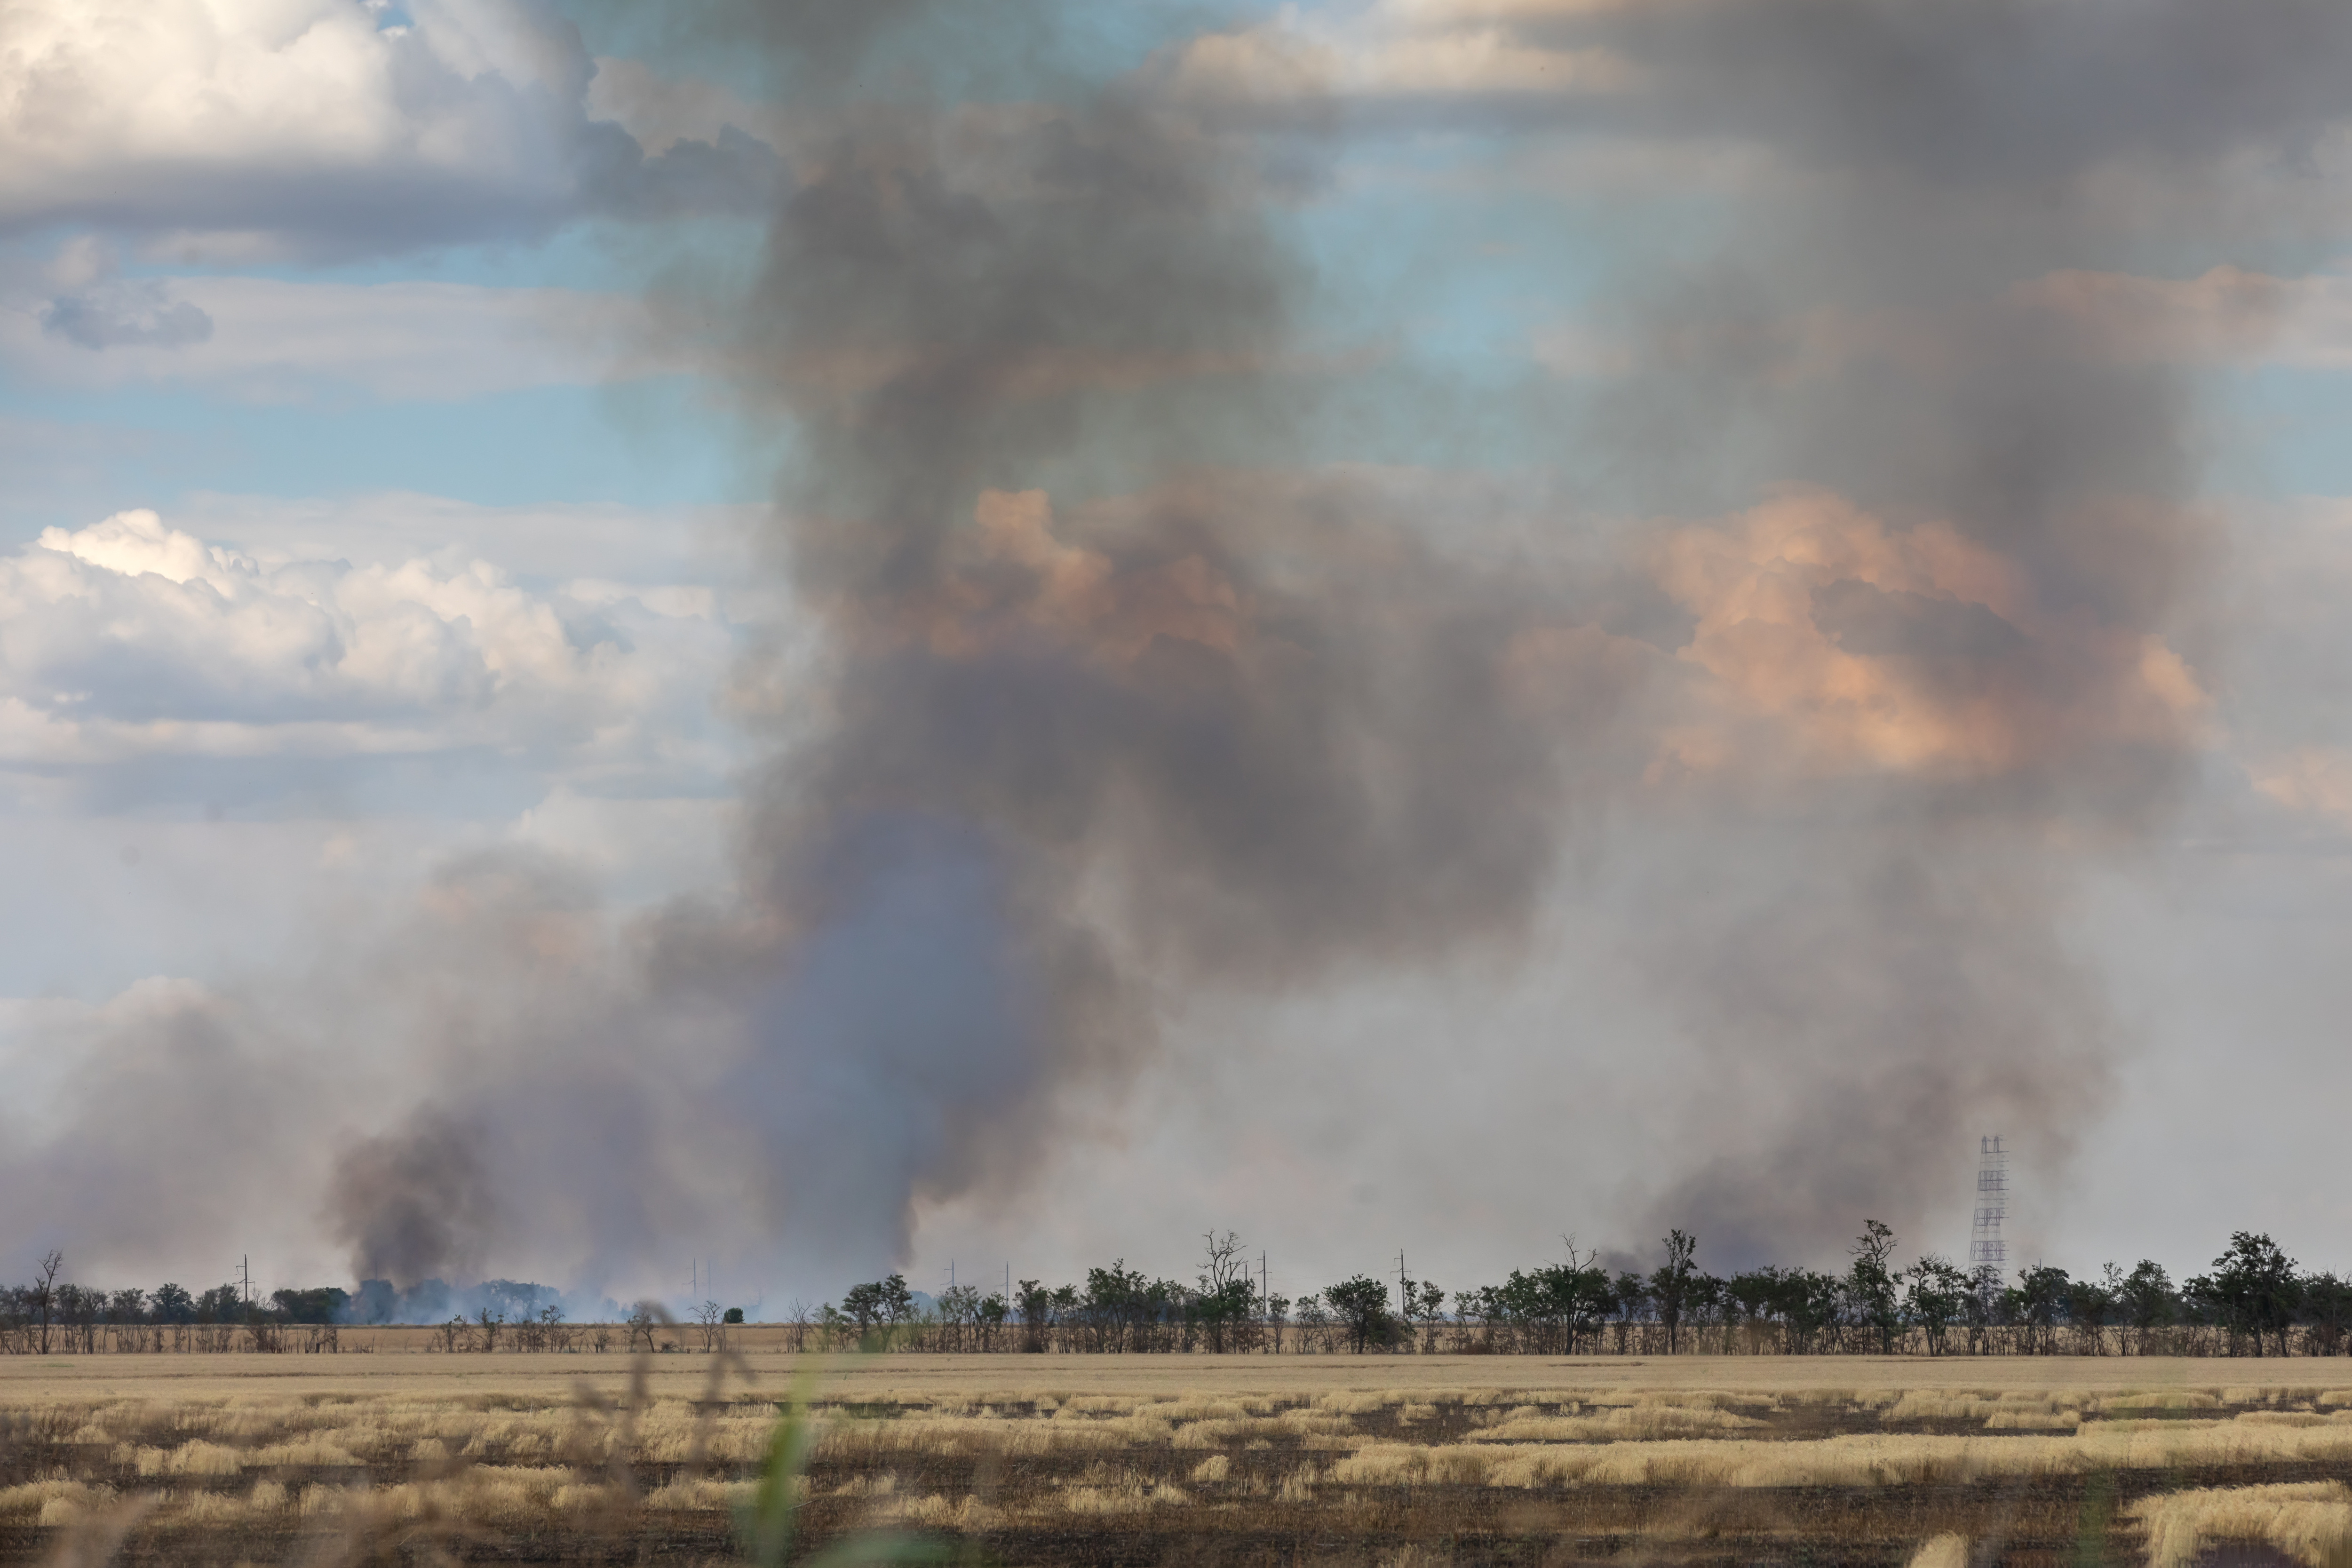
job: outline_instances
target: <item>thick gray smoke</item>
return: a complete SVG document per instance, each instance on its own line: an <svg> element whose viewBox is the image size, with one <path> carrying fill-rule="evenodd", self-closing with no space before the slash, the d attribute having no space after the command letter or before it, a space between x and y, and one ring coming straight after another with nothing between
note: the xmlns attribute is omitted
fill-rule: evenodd
<svg viewBox="0 0 2352 1568"><path fill-rule="evenodd" d="M1272 178L1249 152L1130 80L1084 82L1042 66L1055 98L993 111L941 107L893 74L894 92L860 101L862 48L837 11L761 8L760 29L791 68L822 58L832 79L783 70L833 121L804 156L748 291L660 299L731 377L754 440L786 439L775 543L807 613L830 637L824 717L752 784L740 901L675 911L645 933L656 1012L699 996L741 1023L709 1117L765 1229L803 1255L873 1267L903 1247L913 1198L1018 1177L1070 1093L1117 1083L1153 1045L1156 984L1301 984L1344 960L1422 959L1521 930L1546 880L1560 813L1557 750L1517 673L1513 646L1543 601L1444 560L1406 528L1328 485L1302 495L1231 470L1278 447L1308 395L1289 325L1303 278L1274 232ZM439 1110L405 1146L373 1142L344 1161L332 1197L336 1223L362 1252L429 1272L418 1173L449 1179ZM478 1136L510 1142L533 1084L516 1081L463 1101ZM1037 44L1045 10L1000 7L1009 35Z"/></svg>
<svg viewBox="0 0 2352 1568"><path fill-rule="evenodd" d="M1677 868L1656 883L1636 945L1710 1064L1680 1141L1694 1152L1657 1197L1650 1217L1714 1237L1719 1260L1831 1249L1866 1210L1912 1230L1963 1188L1975 1131L2005 1131L2054 1184L2084 1126L2115 1089L2122 1039L2095 978L2065 950L2071 867L2147 840L2189 777L2205 702L2190 664L2218 541L2214 518L2193 505L2208 443L2188 374L2102 337L2066 269L2122 263L2190 272L2261 249L2313 192L2284 172L2347 108L2352 16L2326 4L1823 3L1820 0L1671 0L1667 5L1580 7L1528 23L1528 41L1613 52L1633 84L1602 118L1771 154L1718 261L1635 300L1630 374L1598 398L1615 493L1645 513L1751 507L1770 484L1818 487L1841 500L1794 503L1788 533L1676 547L1699 614L1714 593L1791 597L1684 650L1814 731L1787 773L1705 793ZM2142 223L2179 224L2197 237L2165 256ZM2287 186L2266 213L2246 191ZM1885 528L1837 515L1848 500Z"/></svg>
<svg viewBox="0 0 2352 1568"><path fill-rule="evenodd" d="M491 1196L475 1151L478 1139L467 1131L426 1113L401 1136L368 1138L344 1152L335 1170L327 1205L341 1233L335 1238L350 1247L356 1279L387 1279L406 1286L431 1277L477 1277L483 1262L481 1239L492 1226Z"/></svg>
<svg viewBox="0 0 2352 1568"><path fill-rule="evenodd" d="M740 885L614 933L561 868L510 856L448 868L400 932L237 1017L335 1029L422 1070L406 1122L284 1168L319 1180L356 1268L407 1284L526 1251L593 1286L727 1235L823 1278L888 1265L922 1199L1019 1182L1076 1100L1118 1089L1154 1050L1167 1001L1194 987L1264 994L1526 943L1575 831L1604 816L1624 831L1582 850L1640 859L1624 950L1706 1066L1665 1123L1648 1224L1696 1229L1714 1264L1829 1249L1868 1213L1906 1231L1948 1194L1981 1126L2062 1159L2116 1074L2120 1032L2061 934L2084 858L2131 853L2168 819L2207 721L2191 631L2215 538L2195 500L2205 456L2194 383L2154 356L2119 352L2076 268L2202 268L2224 252L2157 256L2140 217L2230 214L2236 237L2302 223L2292 170L2352 107L2352 26L2337 5L2049 0L1685 0L1421 7L1510 48L1587 51L1609 68L1549 93L1392 92L1278 32L1223 35L1118 70L1052 5L841 3L704 12L711 34L770 53L801 140L756 266L679 268L654 296L674 353L701 354L777 476L772 553L824 649L746 796ZM1475 553L1378 475L1312 471L1297 455L1333 406L1434 394L1305 331L1316 280L1286 237L1329 158L1421 132L1639 145L1662 163L1739 148L1738 182L1709 196L1724 239L1698 259L1631 254L1580 395L1363 416L1533 426L1569 497L1519 554ZM305 1090L312 1124L371 1126L364 1083Z"/></svg>

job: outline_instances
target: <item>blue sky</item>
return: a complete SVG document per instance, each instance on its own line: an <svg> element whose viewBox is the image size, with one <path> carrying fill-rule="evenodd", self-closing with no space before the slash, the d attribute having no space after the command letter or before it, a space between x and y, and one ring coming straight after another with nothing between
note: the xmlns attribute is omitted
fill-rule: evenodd
<svg viewBox="0 0 2352 1568"><path fill-rule="evenodd" d="M781 1297L843 1270L1013 1256L1015 1273L1070 1273L1117 1252L1180 1273L1203 1225L1234 1225L1312 1279L1406 1244L1465 1286L1540 1253L1562 1229L1633 1248L1662 1203L1717 1203L1706 1150L1781 1169L1809 1121L1751 1077L1878 1085L1879 1104L1943 1094L1940 1131L2019 1117L2028 1239L2081 1266L2143 1253L2193 1266L2236 1224L2268 1224L2315 1262L2352 1263L2352 1208L2321 1180L2345 1077L2336 952L2352 909L2352 648L2339 607L2352 584L2352 280L2340 272L2352 100L2306 102L2283 125L2187 89L2178 123L2099 134L2021 174L1964 104L1941 135L1986 156L1881 165L1904 111L1853 103L1840 142L1789 110L1841 48L1743 70L1717 113L1677 93L1717 63L1606 6L1406 0L1268 11L1085 7L1053 63L914 23L843 80L811 85L727 29L667 37L537 0L159 0L36 4L0 76L1 113L0 370L0 837L18 871L0 895L0 1027L37 1091L0 1121L0 1168L58 1193L95 1105L170 1076L166 1022L223 1018L255 1063L333 1080L173 1227L118 1227L103 1205L0 1228L0 1266L59 1238L110 1275L199 1271L277 1177L296 1188L405 1113L489 1093L404 1025L326 1029L362 971L393 973L487 856L539 856L582 948L635 963L646 910L740 896L746 780L823 734L850 638L793 580L771 507L800 384L740 359L730 321L782 202L856 110L912 83L983 118L1112 83L1181 125L1258 207L1297 293L1271 370L1294 420L1203 426L1195 466L1273 500L1358 484L1422 546L1517 572L1536 623L1512 647L1563 691L1613 668L1649 671L1607 723L1560 709L1563 844L1543 897L1497 951L1394 967L1369 950L1270 991L1140 967L1161 1043L1119 1076L1022 1102L1055 1133L1045 1157L930 1164L869 1233L796 1251L783 1199L662 1167L666 1211L623 1235L571 1215L475 1262L611 1291L660 1288L698 1249ZM2050 984L2093 1033L2047 1110L2023 1057L1944 1074L1924 1051L1851 1043L1901 1016L1898 984L1845 950L1840 813L1860 798L1900 830L1970 932L1991 922L1967 862L2011 865L2070 968L2061 984L1994 940L1938 972L1998 1021L2010 989ZM1979 349L2020 320L2064 346L2040 368L2126 402L2137 374L2178 390L2184 479L2151 463L2066 504L2195 520L2021 542L1967 511L1969 483L1879 447L1964 420L1984 395L2045 409ZM1822 606L1859 581L1916 614L1970 607L2037 648L2044 692L1972 702ZM1766 963L1733 912L1818 901L1802 991L1856 998L1786 1037L1659 974ZM258 1226L284 1284L346 1270L349 1240L295 1196ZM1903 1219L1953 1251L1969 1148L1953 1138L1951 1201L1895 1197ZM1031 473L1063 528L1097 469L1086 450ZM2158 592L2120 557L2178 549L2177 582ZM2068 573L2097 580L2072 612L2034 599ZM1817 1162L1794 1184L1844 1204L1850 1177ZM1751 1090L1761 1131L1748 1149L1723 1119ZM704 1028L632 993L651 1033ZM1403 1138L1427 1152L1409 1178L1384 1154ZM114 9L132 44L93 53Z"/></svg>

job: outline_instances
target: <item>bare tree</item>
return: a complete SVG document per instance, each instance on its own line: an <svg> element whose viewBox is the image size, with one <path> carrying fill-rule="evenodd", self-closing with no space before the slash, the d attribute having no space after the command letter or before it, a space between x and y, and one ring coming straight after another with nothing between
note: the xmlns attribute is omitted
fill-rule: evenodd
<svg viewBox="0 0 2352 1568"><path fill-rule="evenodd" d="M36 1270L35 1281L28 1293L27 1304L33 1309L38 1337L38 1352L45 1354L50 1351L50 1331L57 1300L56 1279L62 1268L62 1252L53 1248L44 1255Z"/></svg>
<svg viewBox="0 0 2352 1568"><path fill-rule="evenodd" d="M1213 1231L1204 1234L1204 1268L1202 1278L1204 1289L1213 1291L1237 1280L1246 1282L1248 1275L1247 1262L1242 1256L1242 1245L1236 1234L1229 1230L1221 1237Z"/></svg>
<svg viewBox="0 0 2352 1568"><path fill-rule="evenodd" d="M803 1300L796 1297L791 1300L786 1316L788 1329L787 1341L793 1352L798 1354L804 1351L811 1321L811 1308Z"/></svg>
<svg viewBox="0 0 2352 1568"><path fill-rule="evenodd" d="M1233 1336L1244 1330L1256 1305L1255 1286L1237 1235L1230 1230L1221 1236L1213 1231L1204 1234L1203 1268L1199 1277L1200 1293L1192 1304L1192 1313L1208 1333L1208 1349L1214 1353L1239 1347L1229 1344Z"/></svg>
<svg viewBox="0 0 2352 1568"><path fill-rule="evenodd" d="M724 1310L718 1301L707 1300L692 1309L691 1317L700 1335L703 1351L712 1352L724 1348L725 1336Z"/></svg>

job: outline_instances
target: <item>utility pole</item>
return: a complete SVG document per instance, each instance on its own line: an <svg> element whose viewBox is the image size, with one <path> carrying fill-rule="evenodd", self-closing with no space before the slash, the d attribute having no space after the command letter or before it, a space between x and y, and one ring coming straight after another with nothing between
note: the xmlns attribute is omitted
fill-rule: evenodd
<svg viewBox="0 0 2352 1568"><path fill-rule="evenodd" d="M1273 1337L1273 1321L1265 1250L1261 1251L1261 1294L1262 1307L1267 1327L1268 1353L1272 1353L1275 1348Z"/></svg>
<svg viewBox="0 0 2352 1568"><path fill-rule="evenodd" d="M2009 1183L2008 1153L1999 1134L1980 1137L1980 1158L1969 1255L1971 1286L1989 1305L2006 1270L2006 1247L2001 1229L2011 1189Z"/></svg>
<svg viewBox="0 0 2352 1568"><path fill-rule="evenodd" d="M1411 1321L1411 1303L1409 1294L1409 1283L1406 1272L1405 1257L1403 1250L1400 1249L1399 1265L1401 1316L1409 1327Z"/></svg>

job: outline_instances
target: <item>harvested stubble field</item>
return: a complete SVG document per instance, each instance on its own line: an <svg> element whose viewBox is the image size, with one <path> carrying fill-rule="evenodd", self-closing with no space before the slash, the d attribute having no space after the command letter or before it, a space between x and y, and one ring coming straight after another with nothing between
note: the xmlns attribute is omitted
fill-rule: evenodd
<svg viewBox="0 0 2352 1568"><path fill-rule="evenodd" d="M887 1357L828 1364L814 1394L824 1419L803 1489L808 1544L868 1526L933 1531L970 1561L1012 1563L1543 1563L1890 1564L2188 1563L2247 1542L2316 1568L2352 1561L2352 1370L2330 1384L2327 1363L1746 1358L1535 1360L1436 1357ZM747 1356L104 1356L0 1361L0 1557L94 1562L117 1535L116 1561L173 1563L462 1560L511 1562L725 1561L794 1369L792 1357Z"/></svg>

